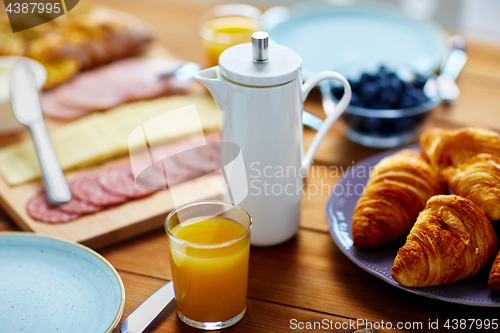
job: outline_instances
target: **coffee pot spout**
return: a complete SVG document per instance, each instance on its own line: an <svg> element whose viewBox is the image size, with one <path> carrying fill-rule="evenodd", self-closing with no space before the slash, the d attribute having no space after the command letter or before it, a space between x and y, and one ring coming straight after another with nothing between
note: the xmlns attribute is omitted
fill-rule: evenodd
<svg viewBox="0 0 500 333"><path fill-rule="evenodd" d="M210 92L214 98L218 106L221 111L225 111L226 107L226 102L227 82L221 75L219 71L219 67L215 66L201 71L195 74L194 78L205 86Z"/></svg>

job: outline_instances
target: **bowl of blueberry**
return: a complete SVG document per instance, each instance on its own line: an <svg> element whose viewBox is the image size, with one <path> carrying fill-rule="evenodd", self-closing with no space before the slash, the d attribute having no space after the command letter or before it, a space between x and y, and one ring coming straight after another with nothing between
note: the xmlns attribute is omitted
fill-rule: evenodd
<svg viewBox="0 0 500 333"><path fill-rule="evenodd" d="M351 86L352 94L351 102L341 117L346 125L346 134L353 141L365 146L380 148L386 148L395 147L409 143L417 137L420 129L429 115L431 110L439 104L440 100L435 83L436 75L432 73L421 74L405 66L392 67L384 65L380 65L360 71L355 71L345 68L337 70L347 78ZM334 83L327 82L321 86L325 110L328 113L325 101L338 102L343 94L343 87Z"/></svg>

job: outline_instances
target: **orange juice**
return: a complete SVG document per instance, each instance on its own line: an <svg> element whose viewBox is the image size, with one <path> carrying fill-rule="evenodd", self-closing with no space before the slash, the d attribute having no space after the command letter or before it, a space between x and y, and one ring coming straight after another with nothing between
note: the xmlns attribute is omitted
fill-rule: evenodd
<svg viewBox="0 0 500 333"><path fill-rule="evenodd" d="M178 312L189 319L201 322L212 322L225 321L236 317L246 309L246 300L249 254L249 232L245 235L247 228L241 224L230 219L217 217L205 220L193 219L177 225L170 231L176 239L170 238L170 259L176 299L176 304Z"/></svg>
<svg viewBox="0 0 500 333"><path fill-rule="evenodd" d="M211 66L216 66L221 53L228 48L237 44L251 42L251 37L252 33L260 29L260 25L259 21L253 18L241 16L229 16L227 17L222 17L214 18L206 22L202 28L202 43L207 53L209 64Z"/></svg>

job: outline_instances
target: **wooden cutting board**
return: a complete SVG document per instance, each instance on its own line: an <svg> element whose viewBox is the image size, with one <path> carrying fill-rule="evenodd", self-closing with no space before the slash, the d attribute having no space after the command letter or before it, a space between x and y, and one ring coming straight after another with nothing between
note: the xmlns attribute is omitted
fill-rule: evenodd
<svg viewBox="0 0 500 333"><path fill-rule="evenodd" d="M162 227L167 214L175 207L170 190L163 190L145 198L128 202L101 212L83 216L75 220L65 223L45 223L34 220L27 214L26 205L30 198L43 189L43 181L41 180L14 187L9 186L0 176L0 206L15 222L21 229L47 235L59 237L78 242L95 249ZM221 173L213 173L182 184L176 185L175 192L176 205L207 199L219 199L225 187ZM88 169L65 174L67 179L71 180L88 171ZM108 167L117 161L113 161L90 169L95 170Z"/></svg>
<svg viewBox="0 0 500 333"><path fill-rule="evenodd" d="M0 176L0 206L14 221L23 230L62 238L78 242L95 249L100 248L155 229L161 228L168 213L175 207L170 190L163 190L143 199L133 201L96 213L83 216L71 222L54 224L39 222L33 219L27 214L26 205L30 198L40 191L43 187L43 181L39 180L25 184L11 187ZM208 199L219 199L226 188L221 174L215 173L176 186L176 206L185 203ZM159 57L177 59L174 55L158 43L153 42L142 55L146 57ZM28 130L9 136L0 137L0 147L16 142L25 138L31 138ZM64 173L69 182L83 172L105 168L116 160L105 164L88 168L84 170ZM67 123L68 121L46 118L46 124L49 131ZM201 85L194 84L190 91L195 92L203 91Z"/></svg>

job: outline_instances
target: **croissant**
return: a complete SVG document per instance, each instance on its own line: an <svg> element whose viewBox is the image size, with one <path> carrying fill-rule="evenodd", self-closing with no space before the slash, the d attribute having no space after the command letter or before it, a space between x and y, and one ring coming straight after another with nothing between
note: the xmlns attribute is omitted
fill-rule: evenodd
<svg viewBox="0 0 500 333"><path fill-rule="evenodd" d="M483 269L496 253L497 247L497 237L490 222L485 215L482 209L470 200L456 195L440 195L432 197L427 203L426 209L420 213L416 222L407 238L405 245L399 249L392 268L392 277L400 284L410 287L419 287L449 284L474 275Z"/></svg>
<svg viewBox="0 0 500 333"><path fill-rule="evenodd" d="M353 214L352 227L353 245L360 247L379 247L409 232L419 213L425 206L426 201L434 195L444 193L444 186L440 183L438 175L418 151L405 149L380 161L372 171L364 193L358 201Z"/></svg>
<svg viewBox="0 0 500 333"><path fill-rule="evenodd" d="M459 166L460 167L448 167L443 169L440 174L447 182L449 187L454 193L470 199L484 210L487 217L493 220L500 219L500 157L488 154L478 154Z"/></svg>
<svg viewBox="0 0 500 333"><path fill-rule="evenodd" d="M500 157L500 135L496 132L480 128L468 127L452 130L433 128L427 130L420 135L420 145L425 155L433 167L438 171L446 167L451 166L457 167L478 154L485 153Z"/></svg>
<svg viewBox="0 0 500 333"><path fill-rule="evenodd" d="M429 129L420 136L420 143L425 155L442 179L455 194L468 198L478 205L483 209L490 220L500 220L500 135L495 132L477 128L463 128L455 130Z"/></svg>
<svg viewBox="0 0 500 333"><path fill-rule="evenodd" d="M488 283L488 287L492 290L496 291L500 290L500 252L499 250L496 257L490 272Z"/></svg>

